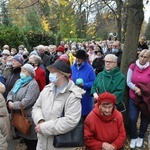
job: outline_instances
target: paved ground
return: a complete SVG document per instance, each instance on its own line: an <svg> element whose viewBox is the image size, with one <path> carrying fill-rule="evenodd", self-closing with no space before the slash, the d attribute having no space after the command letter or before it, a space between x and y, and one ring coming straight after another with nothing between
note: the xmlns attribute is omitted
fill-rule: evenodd
<svg viewBox="0 0 150 150"><path fill-rule="evenodd" d="M8 142L8 150L26 150L26 148L24 144L20 144L19 141L20 140L16 140L10 139Z"/></svg>
<svg viewBox="0 0 150 150"><path fill-rule="evenodd" d="M12 140L12 139L8 141L8 150L16 150L17 144L18 146L18 141L14 140Z"/></svg>
<svg viewBox="0 0 150 150"><path fill-rule="evenodd" d="M8 150L26 150L26 148L24 144L20 144L19 141L20 140L16 140L10 139L8 142ZM150 135L150 124L149 127L147 131L144 139L144 143L142 148L138 148L132 149L133 150L150 150L150 146L148 149L148 135ZM128 137L125 144L125 146L124 150L131 150L130 148L129 145L130 140ZM84 148L80 149L82 148L78 148L77 150L84 150Z"/></svg>

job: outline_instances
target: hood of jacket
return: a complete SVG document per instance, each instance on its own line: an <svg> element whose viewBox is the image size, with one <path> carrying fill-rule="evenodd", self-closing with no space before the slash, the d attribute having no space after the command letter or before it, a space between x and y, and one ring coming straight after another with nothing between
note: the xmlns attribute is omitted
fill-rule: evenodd
<svg viewBox="0 0 150 150"><path fill-rule="evenodd" d="M116 112L117 114L115 107L112 111L112 114L110 116L106 116L102 114L99 108L99 104L97 103L96 103L94 108L93 111L103 122L109 122L114 120L115 122L116 118Z"/></svg>
<svg viewBox="0 0 150 150"><path fill-rule="evenodd" d="M120 74L121 74L121 73L118 67L115 67L113 70L109 71L106 70L106 68L104 68L103 72L100 72L106 76L116 76Z"/></svg>

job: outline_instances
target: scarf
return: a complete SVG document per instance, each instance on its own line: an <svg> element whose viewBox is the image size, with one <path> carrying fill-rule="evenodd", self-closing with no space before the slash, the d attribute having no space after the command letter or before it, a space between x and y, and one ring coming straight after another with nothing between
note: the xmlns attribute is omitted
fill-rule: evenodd
<svg viewBox="0 0 150 150"><path fill-rule="evenodd" d="M99 117L103 122L109 122L115 120L116 120L116 110L115 107L112 111L112 114L110 116L106 116L102 114L99 108L99 104L97 103L96 102L95 107L93 110Z"/></svg>
<svg viewBox="0 0 150 150"><path fill-rule="evenodd" d="M144 69L148 67L149 67L150 64L149 61L144 65L141 65L139 62L139 60L136 60L136 64L140 69Z"/></svg>
<svg viewBox="0 0 150 150"><path fill-rule="evenodd" d="M19 81L15 83L14 87L13 87L12 91L14 94L19 90L22 85L32 80L34 78L30 76L26 77L28 78L23 79L19 79Z"/></svg>
<svg viewBox="0 0 150 150"><path fill-rule="evenodd" d="M106 116L102 114L100 110L99 111L100 115L98 116L102 119L101 120L105 122L109 122L113 120L116 120L116 111L114 107L114 110L113 110L111 115L110 116Z"/></svg>

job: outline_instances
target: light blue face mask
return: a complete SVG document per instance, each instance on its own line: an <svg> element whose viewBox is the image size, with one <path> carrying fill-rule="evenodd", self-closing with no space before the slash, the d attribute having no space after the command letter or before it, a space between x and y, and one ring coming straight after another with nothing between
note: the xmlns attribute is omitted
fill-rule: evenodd
<svg viewBox="0 0 150 150"><path fill-rule="evenodd" d="M56 83L58 79L57 78L57 74L55 73L50 73L49 76L49 80L50 82L55 84Z"/></svg>
<svg viewBox="0 0 150 150"><path fill-rule="evenodd" d="M19 50L19 54L23 54L23 50Z"/></svg>
<svg viewBox="0 0 150 150"><path fill-rule="evenodd" d="M20 73L20 78L22 79L26 79L27 77L27 75L23 73Z"/></svg>
<svg viewBox="0 0 150 150"><path fill-rule="evenodd" d="M6 62L7 67L8 66L12 66L12 62Z"/></svg>
<svg viewBox="0 0 150 150"><path fill-rule="evenodd" d="M113 53L115 54L119 52L119 50L115 48L113 48L112 50L112 54Z"/></svg>

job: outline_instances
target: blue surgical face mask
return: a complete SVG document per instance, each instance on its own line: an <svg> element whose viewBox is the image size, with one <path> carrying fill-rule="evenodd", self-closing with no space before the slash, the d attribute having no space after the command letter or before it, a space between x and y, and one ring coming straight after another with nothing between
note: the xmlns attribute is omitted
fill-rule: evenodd
<svg viewBox="0 0 150 150"><path fill-rule="evenodd" d="M26 79L27 77L27 75L23 73L20 73L20 78L22 79Z"/></svg>
<svg viewBox="0 0 150 150"><path fill-rule="evenodd" d="M57 78L57 74L55 73L50 73L49 76L49 80L50 82L55 84L56 83L58 79Z"/></svg>
<svg viewBox="0 0 150 150"><path fill-rule="evenodd" d="M112 50L112 54L113 53L115 54L119 52L119 50L115 48L113 48Z"/></svg>

